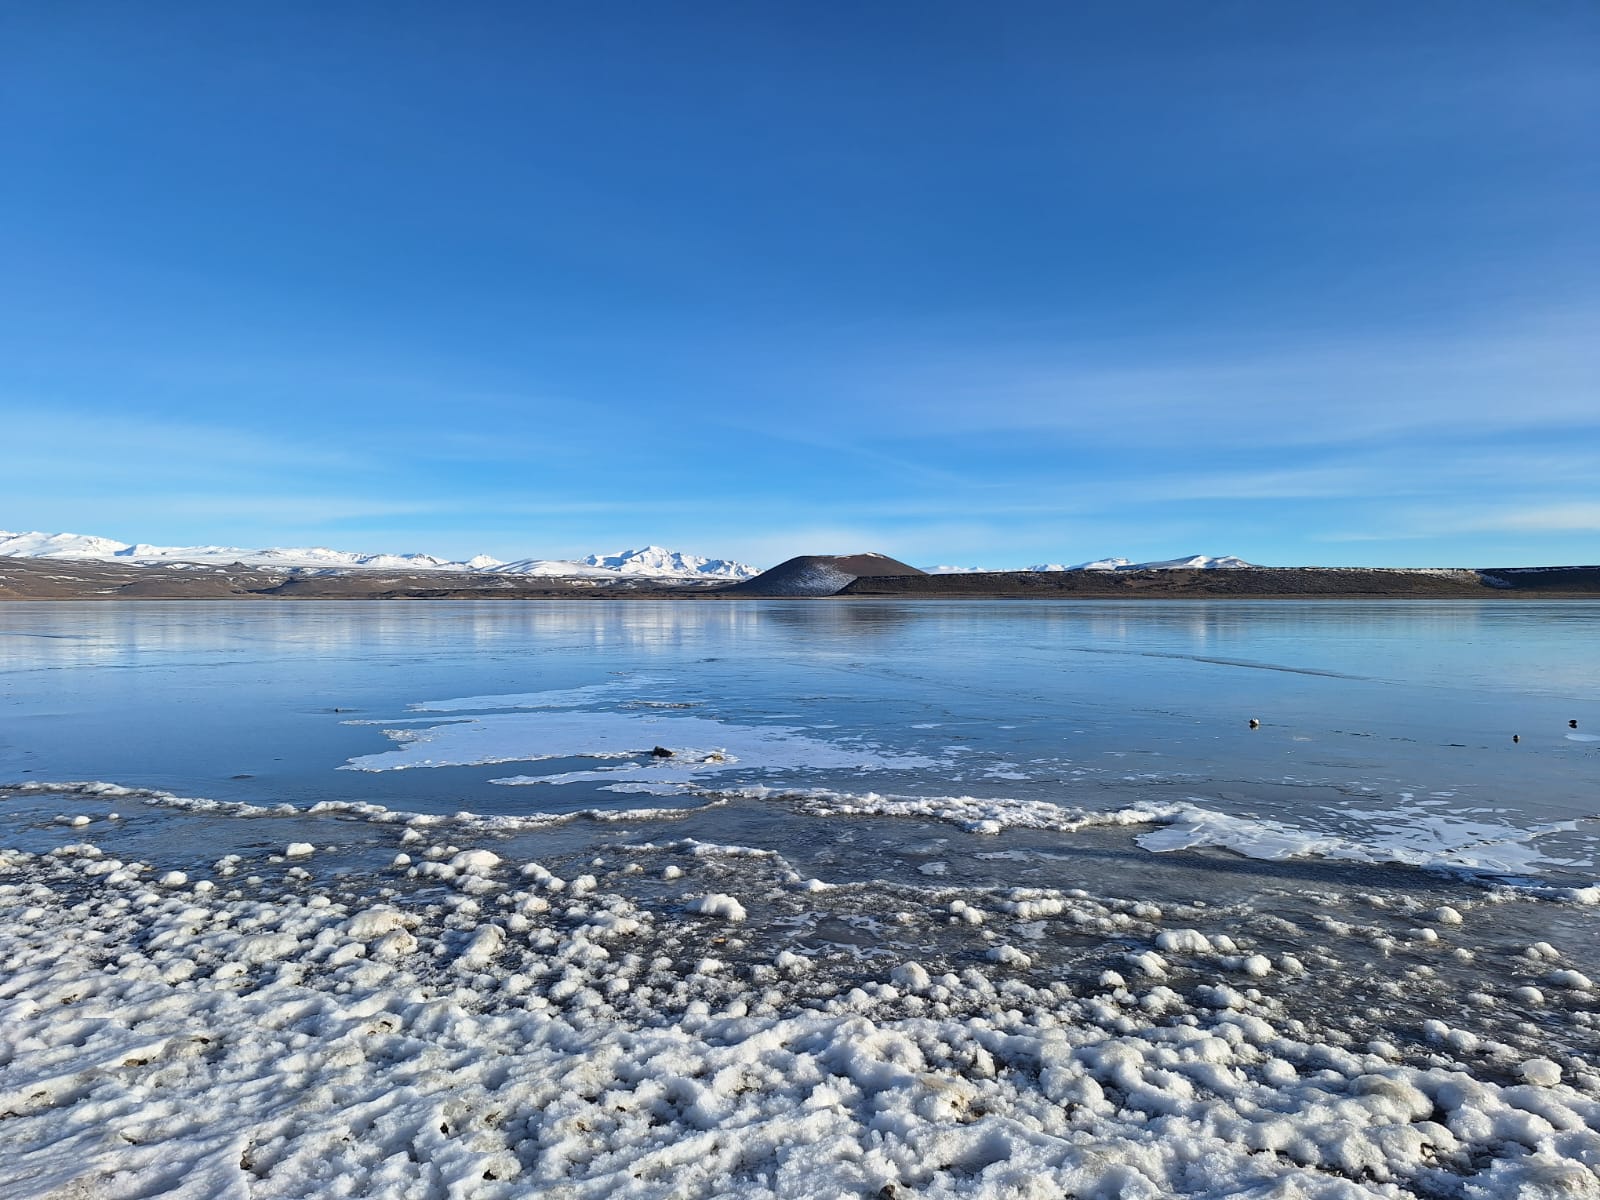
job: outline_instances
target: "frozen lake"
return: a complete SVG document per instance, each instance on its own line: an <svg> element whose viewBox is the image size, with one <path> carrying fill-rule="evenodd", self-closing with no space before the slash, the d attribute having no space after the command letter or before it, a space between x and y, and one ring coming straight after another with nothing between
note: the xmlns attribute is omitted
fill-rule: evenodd
<svg viewBox="0 0 1600 1200"><path fill-rule="evenodd" d="M638 807L641 791L674 805L757 787L771 790L760 833L769 849L806 843L817 806L787 803L788 793L892 796L876 808L909 813L916 798L954 820L1038 821L1037 803L1100 811L1185 805L1193 818L1148 845L1215 844L1259 856L1317 855L1471 867L1587 882L1596 875L1595 787L1600 757L1600 605L1581 603L762 603L6 605L0 624L0 673L7 701L0 779L93 780L257 804L362 801L422 813L500 816ZM647 756L657 744L678 752L672 760Z"/></svg>
<svg viewBox="0 0 1600 1200"><path fill-rule="evenodd" d="M798 1194L814 1171L836 1195L1011 1194L1013 1168L1085 1195L1081 1132L1132 1174L1107 1195L1205 1194L1174 1147L1134 1155L1144 1123L1171 1119L1174 1138L1216 1139L1220 1177L1267 1195L1533 1195L1530 1171L1600 1189L1594 976L1600 973L1600 604L1581 602L691 602L0 604L0 818L13 962L42 954L39 981L97 969L49 943L51 928L144 953L176 993L128 1029L192 1018L202 979L226 979L243 1021L270 1021L272 987L354 996L447 995L515 1042L529 1011L591 1031L535 1071L570 1070L626 1029L699 1037L706 1013L761 1026L858 1018L882 1033L909 1019L958 1023L938 1036L971 1067L973 1028L1068 1029L1093 1079L1107 1039L1128 1041L1147 1064L1172 1031L1259 1020L1282 1045L1234 1067L1271 1095L1304 1148L1258 1162L1263 1137L1226 1125L1226 1092L1175 1091L1140 1108L1127 1079L1099 1125L1052 1100L1036 1062L977 1120L911 1101L903 1145L871 1169L853 1152L788 1166L781 1080L703 1099L603 1143L617 1171L661 1142L736 1121L775 1121L758 1162L721 1161L656 1188L568 1154L561 1167L488 1138L493 1196L564 1186L576 1194ZM1431 1071L1475 1079L1489 1097L1443 1129L1351 1150L1353 1133L1314 1130L1307 1082L1332 1063L1350 1088L1376 1074L1422 1088ZM51 1146L90 1138L96 1113L53 1085L16 1050L1 1070L53 1099L0 1129L18 1156L6 1195L40 1195L81 1175ZM292 1195L347 1130L333 1116L257 1170L228 1165L242 1195ZM1553 1070L1579 1140L1508 1136L1498 1109ZM418 1177L346 1160L341 1195L410 1195ZM835 1140L861 1148L879 1102L845 1090ZM963 1128L950 1173L915 1165L951 1121ZM210 1144L176 1114L161 1140L209 1163ZM94 1151L102 1195L131 1151ZM370 912L372 935L404 929L410 950L356 937ZM426 1164L409 1124L385 1148ZM940 1066L958 1091L997 1075ZM1377 1124L1440 1123L1438 1103ZM1046 1140L998 1153L1020 1121ZM232 1070L275 1070L242 1045ZM216 1085L198 1068L183 1077L195 1098ZM748 1112L746 1090L777 1107ZM485 1081L490 1108L513 1103Z"/></svg>

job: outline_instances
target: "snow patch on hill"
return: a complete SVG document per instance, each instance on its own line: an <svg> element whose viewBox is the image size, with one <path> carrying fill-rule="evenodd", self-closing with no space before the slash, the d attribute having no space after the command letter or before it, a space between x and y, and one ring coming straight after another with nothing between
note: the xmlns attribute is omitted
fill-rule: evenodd
<svg viewBox="0 0 1600 1200"><path fill-rule="evenodd" d="M1120 557L1109 557L1074 564L1056 563L1039 563L1021 569L1028 572L1041 573L1080 571L1127 571L1173 569L1237 569L1259 566L1237 557L1195 555L1187 557L1156 561L1136 562ZM997 569L941 565L927 568L927 574L964 574L989 573Z"/></svg>
<svg viewBox="0 0 1600 1200"><path fill-rule="evenodd" d="M1104 558L1072 565L1056 564L1041 564L1030 566L1027 570L1034 572L1082 571L1125 571L1181 569L1240 569L1258 566L1235 556L1219 556L1193 555L1185 557L1157 561L1133 562L1125 558Z"/></svg>
<svg viewBox="0 0 1600 1200"><path fill-rule="evenodd" d="M1116 569L1248 569L1258 565L1234 556L1217 556L1195 555L1189 557L1143 563L1130 567L1120 567Z"/></svg>
<svg viewBox="0 0 1600 1200"><path fill-rule="evenodd" d="M100 559L111 558L131 548L125 544L106 538L68 533L50 534L40 532L16 533L0 531L0 555L11 557L47 557L77 559Z"/></svg>

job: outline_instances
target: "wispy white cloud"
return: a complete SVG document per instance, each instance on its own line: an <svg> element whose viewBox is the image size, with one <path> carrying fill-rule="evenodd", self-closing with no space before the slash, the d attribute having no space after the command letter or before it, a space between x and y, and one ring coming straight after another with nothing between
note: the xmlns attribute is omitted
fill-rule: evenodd
<svg viewBox="0 0 1600 1200"><path fill-rule="evenodd" d="M138 501L139 512L146 517L183 517L191 520L198 514L217 522L247 521L257 524L295 525L304 528L337 526L380 519L410 519L440 513L442 507L425 501L390 500L345 494L230 492L195 492L179 490L145 497Z"/></svg>
<svg viewBox="0 0 1600 1200"><path fill-rule="evenodd" d="M310 438L252 431L225 423L183 422L139 415L131 409L122 415L35 406L19 401L8 406L4 431L9 451L8 472L76 471L85 485L98 477L156 470L193 476L224 472L271 472L356 471L370 468L374 462L355 446Z"/></svg>
<svg viewBox="0 0 1600 1200"><path fill-rule="evenodd" d="M865 423L879 436L949 438L981 434L1058 435L1080 446L1189 449L1197 455L1250 447L1324 447L1442 432L1454 437L1498 431L1600 426L1600 319L1588 316L1553 319L1538 326L1467 331L1432 338L1385 336L1288 344L1280 337L1253 348L1180 345L1152 339L1142 347L1125 347L1114 360L1101 351L932 347L863 369L839 386Z"/></svg>
<svg viewBox="0 0 1600 1200"><path fill-rule="evenodd" d="M1369 529L1348 529L1321 535L1320 540L1331 542L1381 542L1438 539L1467 535L1500 533L1532 536L1583 533L1600 533L1600 500L1534 506L1471 507L1446 510L1437 508L1398 510L1382 514L1379 526Z"/></svg>
<svg viewBox="0 0 1600 1200"><path fill-rule="evenodd" d="M1512 510L1486 519L1469 528L1537 533L1590 532L1600 533L1600 502L1555 505L1541 508Z"/></svg>

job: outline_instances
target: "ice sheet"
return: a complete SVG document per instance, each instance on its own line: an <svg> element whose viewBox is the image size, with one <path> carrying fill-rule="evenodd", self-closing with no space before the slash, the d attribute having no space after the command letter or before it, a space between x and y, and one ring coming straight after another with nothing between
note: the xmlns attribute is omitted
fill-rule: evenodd
<svg viewBox="0 0 1600 1200"><path fill-rule="evenodd" d="M800 729L774 725L755 726L697 716L663 715L656 711L543 709L531 712L488 713L432 727L385 730L399 749L350 759L345 770L379 771L570 758L649 758L657 746L670 751L672 756L652 759L648 768L668 782L717 774L729 770L850 771L915 770L933 767L937 761L925 755L889 749L863 740L824 739ZM538 783L541 776L510 776L496 781L507 784Z"/></svg>

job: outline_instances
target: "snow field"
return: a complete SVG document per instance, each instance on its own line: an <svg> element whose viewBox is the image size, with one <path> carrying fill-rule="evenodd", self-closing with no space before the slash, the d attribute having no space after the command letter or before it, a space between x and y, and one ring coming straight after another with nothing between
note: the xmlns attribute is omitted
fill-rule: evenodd
<svg viewBox="0 0 1600 1200"><path fill-rule="evenodd" d="M1549 1027L1514 1044L1433 1017L1411 1048L1347 1033L1353 1013L1320 1013L1292 989L1345 990L1326 947L1268 957L1245 929L1194 928L1206 911L1023 887L982 894L845 885L816 894L780 859L702 843L624 847L553 870L483 847L419 846L416 860L367 879L236 860L227 866L262 872L208 891L80 842L43 857L0 851L0 1145L0 1194L24 1200L58 1194L210 1196L968 1196L1579 1197L1600 1195L1600 1084L1591 1054L1527 1052L1554 1045ZM838 917L901 906L963 950L928 944L915 960L888 946L862 960L781 938L768 916L790 924L824 897ZM1445 1012L1448 987L1416 959L1444 948L1396 948L1388 984ZM1087 962L1140 958L1161 969L1063 973L1032 951L1064 939L1093 941ZM1575 1045L1595 1034L1593 987L1564 977L1557 1010ZM1519 958L1530 978L1572 971L1558 947L1540 942ZM1427 910L1386 902L1372 907L1395 931ZM679 879L627 866L676 855ZM935 920L979 908L983 924ZM1374 934L1347 921L1357 947Z"/></svg>

